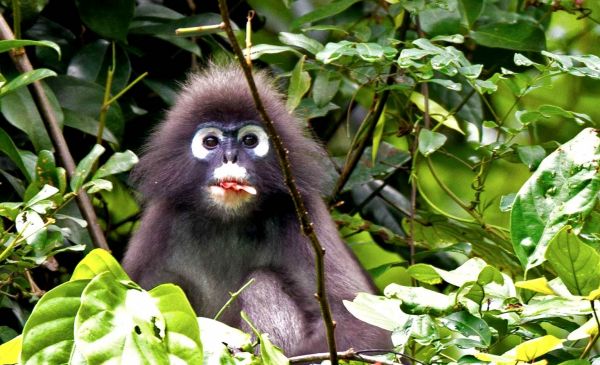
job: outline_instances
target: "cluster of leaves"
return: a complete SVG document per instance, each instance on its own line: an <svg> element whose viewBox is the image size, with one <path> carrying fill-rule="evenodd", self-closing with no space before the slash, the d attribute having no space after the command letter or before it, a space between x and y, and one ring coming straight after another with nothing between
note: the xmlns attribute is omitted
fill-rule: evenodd
<svg viewBox="0 0 600 365"><path fill-rule="evenodd" d="M272 345L266 334L255 331L260 344L259 348L260 358L254 354L254 346L249 335L208 318L197 318L182 289L172 284L162 284L149 291L144 290L131 280L113 257L103 249L96 249L87 255L76 267L69 281L51 290L39 301L26 324L22 335L0 346L0 363L43 364L82 364L133 363L170 364L176 363L195 364L205 363L226 364L260 364L271 365L282 364L287 361L279 349ZM252 326L248 318L243 318ZM202 338L199 329L203 330Z"/></svg>

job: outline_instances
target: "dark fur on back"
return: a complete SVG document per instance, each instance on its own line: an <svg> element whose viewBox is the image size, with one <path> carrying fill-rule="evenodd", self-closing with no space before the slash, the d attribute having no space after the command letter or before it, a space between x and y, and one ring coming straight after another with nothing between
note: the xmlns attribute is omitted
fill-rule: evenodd
<svg viewBox="0 0 600 365"><path fill-rule="evenodd" d="M237 290L252 277L256 282L245 290L221 318L228 325L245 328L238 313L243 309L259 329L270 334L274 342L289 355L326 351L327 346L318 303L314 297L316 287L313 252L310 243L301 233L297 217L273 149L265 156L245 165L259 194L246 208L229 215L219 213L218 207L206 203L206 176L212 161L200 161L193 156L190 145L199 124L205 122L236 125L245 121L261 122L242 71L234 66L212 66L202 73L190 77L164 122L153 134L134 172L134 180L144 196L145 210L140 227L130 242L123 264L129 275L147 289L168 281L180 285L186 293L198 315L212 318L229 298L228 293ZM352 300L358 292L375 292L373 284L342 241L324 203L319 196L324 173L321 163L325 153L317 143L305 135L298 120L288 113L281 96L265 73L257 72L255 77L261 97L289 154L295 178L314 223L316 232L326 251L325 261L327 291L334 318L337 322L336 337L340 350L390 347L389 333L366 324L351 316L343 306L342 300Z"/></svg>

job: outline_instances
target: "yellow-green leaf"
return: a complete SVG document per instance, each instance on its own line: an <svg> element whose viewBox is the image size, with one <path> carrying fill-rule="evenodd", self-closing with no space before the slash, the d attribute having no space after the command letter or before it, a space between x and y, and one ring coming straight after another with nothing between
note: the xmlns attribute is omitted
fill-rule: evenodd
<svg viewBox="0 0 600 365"><path fill-rule="evenodd" d="M547 335L542 337L536 338L525 342L519 345L514 348L516 356L516 361L525 361L529 362L545 354L562 346L562 343L564 340L557 338L551 335Z"/></svg>
<svg viewBox="0 0 600 365"><path fill-rule="evenodd" d="M536 292L549 295L558 295L548 284L548 280L544 277L539 278L530 280L523 281L519 281L515 283L516 287L530 290Z"/></svg>
<svg viewBox="0 0 600 365"><path fill-rule="evenodd" d="M20 359L20 355L22 346L22 336L20 335L1 345L0 346L0 364L14 364L19 363Z"/></svg>
<svg viewBox="0 0 600 365"><path fill-rule="evenodd" d="M70 281L81 280L89 280L104 272L109 271L118 280L130 280L125 272L113 256L107 251L103 249L94 249L78 264L74 271Z"/></svg>
<svg viewBox="0 0 600 365"><path fill-rule="evenodd" d="M598 327L596 323L596 319L592 316L588 321L572 332L568 335L567 339L571 341L576 341L581 339L588 338L598 333Z"/></svg>
<svg viewBox="0 0 600 365"><path fill-rule="evenodd" d="M428 111L431 117L440 123L447 127L455 130L462 134L464 134L459 125L455 117L447 111L444 107L432 100L428 98ZM421 111L425 111L425 99L423 95L417 92L412 92L410 99Z"/></svg>

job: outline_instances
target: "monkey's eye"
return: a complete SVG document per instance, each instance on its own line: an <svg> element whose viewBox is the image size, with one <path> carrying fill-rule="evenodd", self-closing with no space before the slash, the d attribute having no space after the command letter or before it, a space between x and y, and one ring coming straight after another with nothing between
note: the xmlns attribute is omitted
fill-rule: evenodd
<svg viewBox="0 0 600 365"><path fill-rule="evenodd" d="M258 137L254 134L250 133L242 137L242 143L245 147L249 148L253 148L257 146L258 142Z"/></svg>
<svg viewBox="0 0 600 365"><path fill-rule="evenodd" d="M207 149L212 149L216 148L219 143L219 139L215 136L210 135L203 138L202 142L203 146Z"/></svg>

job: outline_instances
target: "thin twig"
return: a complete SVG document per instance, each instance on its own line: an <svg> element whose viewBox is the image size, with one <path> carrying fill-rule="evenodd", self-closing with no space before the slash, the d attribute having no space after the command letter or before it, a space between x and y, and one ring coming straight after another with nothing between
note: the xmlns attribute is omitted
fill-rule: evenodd
<svg viewBox="0 0 600 365"><path fill-rule="evenodd" d="M384 359L380 357L373 356L360 354L353 349L349 349L349 350L337 353L337 358L344 360L350 360L361 361L365 363L388 365L402 365L396 362ZM320 362L330 359L330 353L316 353L313 354L297 356L289 358L290 364L297 363L311 363Z"/></svg>
<svg viewBox="0 0 600 365"><path fill-rule="evenodd" d="M218 320L222 314L237 298L240 294L252 284L253 284L255 280L256 279L252 278L237 291L232 293L230 291L230 296L229 300L225 303L219 311L214 317L213 320Z"/></svg>
<svg viewBox="0 0 600 365"><path fill-rule="evenodd" d="M42 86L41 82L37 81L32 83L33 93L54 145L57 150L59 158L69 177L69 178L74 174L76 166L65 139L59 126L56 115ZM100 226L90 199L85 190L80 190L77 195L77 202L80 210L84 218L88 224L88 231L95 247L110 250ZM10 55L17 69L22 73L28 72L34 70L25 52L19 53L15 53L11 52ZM9 40L14 39L14 36L4 17L0 13L0 39Z"/></svg>
<svg viewBox="0 0 600 365"><path fill-rule="evenodd" d="M226 0L219 0L219 6L226 33L245 75L257 109L265 125L268 134L272 141L275 148L282 173L295 207L304 235L308 237L315 253L315 259L317 287L316 297L320 305L321 314L324 322L331 361L333 365L338 364L334 333L335 323L332 317L325 288L324 260L325 250L321 245L315 232L314 227L303 200L294 180L288 155L289 151L284 146L271 118L266 111L261 100L253 78L251 69L245 61L243 53L237 41L231 25Z"/></svg>

